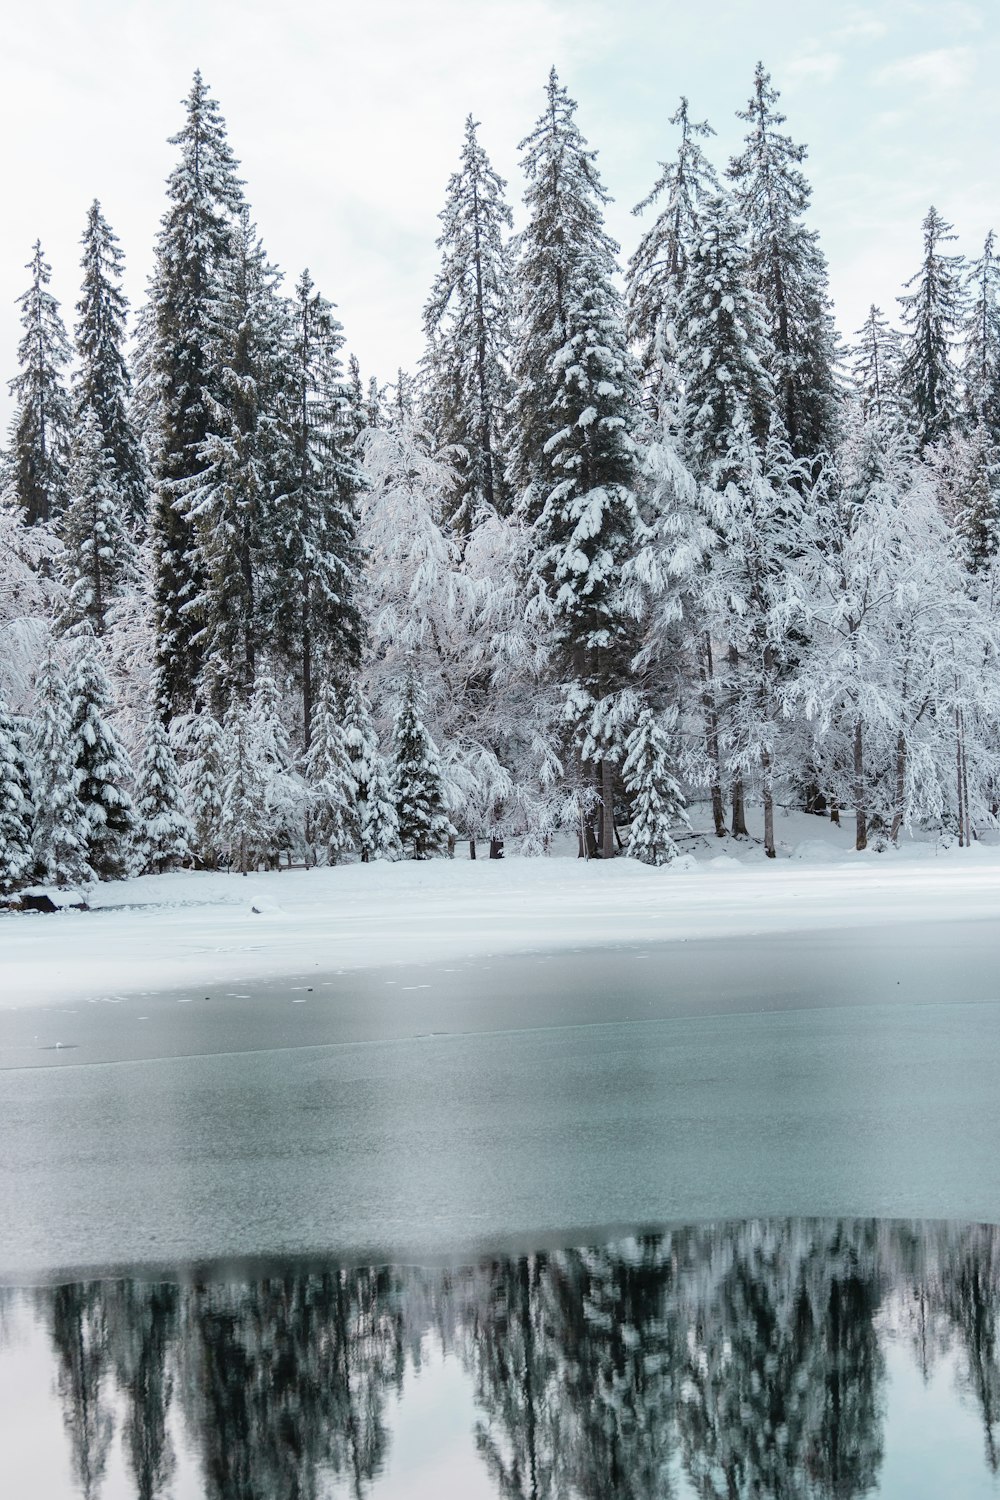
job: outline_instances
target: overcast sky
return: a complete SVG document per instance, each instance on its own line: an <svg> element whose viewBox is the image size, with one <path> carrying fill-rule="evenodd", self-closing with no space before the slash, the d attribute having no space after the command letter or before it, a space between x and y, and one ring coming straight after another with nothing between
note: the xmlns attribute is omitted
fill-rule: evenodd
<svg viewBox="0 0 1000 1500"><path fill-rule="evenodd" d="M821 232L841 329L854 331L872 300L894 315L896 294L919 260L919 223L931 201L957 227L961 248L974 254L1000 214L997 186L1000 7L992 0L884 0L866 6L804 0L372 0L284 0L37 0L8 7L0 66L4 207L0 232L0 377L14 374L18 297L33 240L40 236L68 324L78 295L79 238L88 204L97 195L128 256L128 295L141 301L174 150L166 141L179 127L192 72L199 66L221 106L265 245L291 281L304 265L340 310L349 348L384 381L420 356L420 312L436 267L437 216L470 110L519 215L521 194L516 147L540 113L547 70L554 62L579 107L578 117L614 199L608 224L629 255L642 228L629 209L650 190L658 160L673 155L676 140L668 121L682 91L718 132L713 154L723 166L743 131L733 112L745 105L758 56L771 69L793 137L808 144L814 226ZM5 382L0 390L0 418L9 414Z"/></svg>

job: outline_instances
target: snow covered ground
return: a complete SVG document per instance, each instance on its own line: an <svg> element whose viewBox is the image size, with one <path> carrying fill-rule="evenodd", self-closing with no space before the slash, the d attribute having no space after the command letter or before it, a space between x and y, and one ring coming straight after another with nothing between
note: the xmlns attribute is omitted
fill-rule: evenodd
<svg viewBox="0 0 1000 1500"><path fill-rule="evenodd" d="M1000 915L1000 846L982 843L967 851L910 841L897 851L859 855L852 850L852 829L793 812L779 822L781 858L768 863L758 844L691 838L692 856L659 871L625 859L584 863L566 854L546 858L359 865L248 876L185 872L102 885L92 895L92 911L0 916L0 1004L10 1006L107 997L140 989L161 990L404 963L580 946L860 927L898 922L942 925L954 920L992 919Z"/></svg>

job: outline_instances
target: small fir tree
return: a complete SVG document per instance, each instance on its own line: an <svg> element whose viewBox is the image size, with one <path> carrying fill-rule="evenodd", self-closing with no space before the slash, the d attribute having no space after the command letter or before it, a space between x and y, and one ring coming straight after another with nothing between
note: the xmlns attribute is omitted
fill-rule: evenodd
<svg viewBox="0 0 1000 1500"><path fill-rule="evenodd" d="M422 860L442 851L455 835L445 809L444 783L439 752L423 721L423 694L412 674L406 680L395 724L394 743L393 791L398 821L400 843L410 849L412 859Z"/></svg>
<svg viewBox="0 0 1000 1500"><path fill-rule="evenodd" d="M314 709L310 740L304 763L309 812L309 839L314 848L322 847L327 865L334 865L352 844L352 831L357 819L357 791L348 754L340 707L335 688L328 680L319 693Z"/></svg>
<svg viewBox="0 0 1000 1500"><path fill-rule="evenodd" d="M210 712L204 711L188 717L184 729L183 741L186 754L183 769L184 798L192 821L192 848L199 863L209 868L215 868L218 864L221 839L223 792L225 776L225 744L223 726Z"/></svg>
<svg viewBox="0 0 1000 1500"><path fill-rule="evenodd" d="M128 874L135 823L133 805L126 785L133 775L130 761L107 719L112 705L110 686L94 646L86 646L79 660L72 683L72 729L78 778L78 795L87 824L87 860L98 879L119 879Z"/></svg>
<svg viewBox="0 0 1000 1500"><path fill-rule="evenodd" d="M679 852L670 830L684 817L684 799L671 770L672 757L669 738L649 707L643 709L626 742L622 774L625 787L632 800L632 821L627 852L628 856L656 866L669 863Z"/></svg>
<svg viewBox="0 0 1000 1500"><path fill-rule="evenodd" d="M9 894L30 880L33 862L32 843L33 809L30 795L31 771L25 756L18 727L4 700L0 697L0 894Z"/></svg>
<svg viewBox="0 0 1000 1500"><path fill-rule="evenodd" d="M943 247L956 238L951 227L932 206L923 222L924 255L921 267L906 284L907 293L899 298L905 328L901 385L920 452L947 435L956 419L958 405L957 374L952 355L963 323L964 301L963 291L964 263L961 256L946 253Z"/></svg>
<svg viewBox="0 0 1000 1500"><path fill-rule="evenodd" d="M86 856L90 829L79 795L80 778L76 766L76 748L73 740L71 703L65 682L50 649L36 687L37 713L37 739L35 757L38 780L37 816L35 830L35 864L42 878L60 886L88 882L94 877Z"/></svg>
<svg viewBox="0 0 1000 1500"><path fill-rule="evenodd" d="M190 858L192 830L184 805L177 764L161 715L161 683L158 673L151 696L144 750L137 777L137 826L136 867L138 873L161 874L178 867Z"/></svg>
<svg viewBox="0 0 1000 1500"><path fill-rule="evenodd" d="M282 717L279 691L272 676L265 672L258 677L250 707L251 727L261 757L265 781L266 819L266 840L261 850L269 864L276 865L282 853L290 860L292 852L301 841L303 800L303 788L292 768L293 758L288 731Z"/></svg>
<svg viewBox="0 0 1000 1500"><path fill-rule="evenodd" d="M866 419L900 421L900 393L901 339L898 331L891 327L879 308L873 304L862 328L857 331L851 367L854 385L860 401L862 416Z"/></svg>
<svg viewBox="0 0 1000 1500"><path fill-rule="evenodd" d="M383 757L379 752L377 736L367 701L359 683L355 679L347 697L344 722L344 743L351 775L355 786L355 829L362 862L393 856L399 849L399 824Z"/></svg>
<svg viewBox="0 0 1000 1500"><path fill-rule="evenodd" d="M223 784L221 825L222 843L232 865L245 877L251 867L256 868L261 854L268 845L267 781L261 747L255 736L255 725L246 706L235 697L227 710L223 727L226 756L226 772Z"/></svg>
<svg viewBox="0 0 1000 1500"><path fill-rule="evenodd" d="M970 267L967 291L969 301L964 330L964 349L962 373L966 427L984 427L993 446L1000 448L1000 259L996 252L993 230L987 236L981 257Z"/></svg>
<svg viewBox="0 0 1000 1500"><path fill-rule="evenodd" d="M40 242L36 241L27 269L31 272L32 284L19 300L23 335L18 347L19 374L8 384L15 406L10 432L9 471L13 498L30 526L55 520L66 507L71 409L64 373L71 360L71 349L56 299L47 289L51 279L51 268L44 258Z"/></svg>
<svg viewBox="0 0 1000 1500"><path fill-rule="evenodd" d="M60 527L64 550L61 573L69 595L62 613L63 624L72 631L83 624L98 637L105 634L110 606L136 571L135 549L125 524L124 498L117 485L112 458L105 445L95 413L85 409L79 419L70 474L70 500Z"/></svg>

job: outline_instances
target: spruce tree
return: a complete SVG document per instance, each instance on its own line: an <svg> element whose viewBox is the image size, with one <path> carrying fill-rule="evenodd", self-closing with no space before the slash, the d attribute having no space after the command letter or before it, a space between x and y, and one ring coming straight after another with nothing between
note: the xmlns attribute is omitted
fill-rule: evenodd
<svg viewBox="0 0 1000 1500"><path fill-rule="evenodd" d="M950 432L958 413L957 374L952 355L962 327L964 308L963 287L964 263L960 256L946 253L943 246L957 237L932 205L923 222L924 256L920 270L906 283L907 293L899 298L905 331L901 375L901 387L920 453Z"/></svg>
<svg viewBox="0 0 1000 1500"><path fill-rule="evenodd" d="M701 142L715 133L707 123L690 120L687 100L684 96L669 123L679 127L681 138L675 160L660 164L660 174L650 193L631 211L637 216L656 203L661 205L654 223L647 229L629 263L627 285L628 333L638 350L645 388L653 401L658 399L674 365L678 304L690 255L699 235L702 213L708 201L718 196L718 184L714 168L705 156Z"/></svg>
<svg viewBox="0 0 1000 1500"><path fill-rule="evenodd" d="M34 851L36 867L43 879L60 886L89 882L94 877L87 858L90 829L79 795L80 779L76 764L76 748L72 731L72 708L65 681L50 649L36 685L37 706L35 760L37 771L37 794Z"/></svg>
<svg viewBox="0 0 1000 1500"><path fill-rule="evenodd" d="M304 760L304 773L307 787L309 840L312 845L323 849L326 863L333 866L353 843L352 827L355 821L357 790L348 756L341 711L336 688L327 679L316 699L309 745Z"/></svg>
<svg viewBox="0 0 1000 1500"><path fill-rule="evenodd" d="M396 718L394 733L393 794L396 808L400 841L416 861L426 859L446 848L454 832L446 812L444 786L439 752L423 721L424 697L414 676L410 675L406 680Z"/></svg>
<svg viewBox="0 0 1000 1500"><path fill-rule="evenodd" d="M185 805L189 809L192 826L192 849L201 865L214 869L218 864L222 835L222 801L225 776L225 739L221 723L206 709L190 717L184 739L186 754L182 775Z"/></svg>
<svg viewBox="0 0 1000 1500"><path fill-rule="evenodd" d="M205 393L208 432L198 448L202 469L183 492L186 513L194 527L202 585L192 600L191 615L201 626L197 644L204 663L204 683L210 683L217 711L236 693L246 699L254 686L257 658L267 641L266 602L276 545L277 514L282 468L286 461L286 399L283 309L276 292L278 274L268 263L255 230L245 211L233 235L230 255L218 274L213 328L208 347L216 389Z"/></svg>
<svg viewBox="0 0 1000 1500"><path fill-rule="evenodd" d="M478 123L468 116L459 169L449 180L438 245L443 260L424 311L424 328L427 339L425 406L437 446L459 448L458 483L449 497L445 521L457 534L466 535L485 505L506 515L512 499L505 475L510 378L512 269L506 234L512 223L511 211L504 198L505 182L494 170L477 137Z"/></svg>
<svg viewBox="0 0 1000 1500"><path fill-rule="evenodd" d="M30 880L33 864L32 834L34 813L30 793L31 777L17 725L4 700L0 697L0 894L8 895Z"/></svg>
<svg viewBox="0 0 1000 1500"><path fill-rule="evenodd" d="M111 689L94 645L87 645L80 656L71 685L72 705L72 734L78 782L78 796L87 825L86 858L98 880L122 879L129 870L135 821L132 800L126 787L132 776L132 764L109 723Z"/></svg>
<svg viewBox="0 0 1000 1500"><path fill-rule="evenodd" d="M344 715L343 741L351 777L355 786L354 819L356 836L362 862L392 856L399 848L399 829L397 813L368 703L359 682L355 679L348 693Z"/></svg>
<svg viewBox="0 0 1000 1500"><path fill-rule="evenodd" d="M636 539L635 453L630 434L637 405L637 373L626 345L622 303L614 284L617 247L604 230L603 209L607 196L575 119L575 106L553 70L548 81L546 110L522 145L529 221L518 246L519 333L515 363L518 386L514 404L517 428L513 473L524 493L521 510L534 527L533 577L554 623L555 669L564 687L565 716L579 757L599 743L598 724L611 722L610 700L628 684L635 643L632 622L622 605L619 576ZM610 804L618 747L607 742L589 768L600 780L604 809L604 854L615 852Z"/></svg>
<svg viewBox="0 0 1000 1500"><path fill-rule="evenodd" d="M67 498L71 409L64 376L71 359L71 349L56 299L47 289L51 280L51 268L44 258L40 242L36 241L27 269L31 272L31 286L18 300L23 333L17 353L20 372L8 385L15 407L10 429L9 470L11 495L29 525L57 520L64 510Z"/></svg>
<svg viewBox="0 0 1000 1500"><path fill-rule="evenodd" d="M75 333L78 366L73 383L74 415L77 428L91 414L96 421L112 486L119 498L119 521L137 536L146 530L148 494L148 473L131 417L131 380L124 354L128 303L120 287L125 261L118 241L96 199L89 210L82 242L84 251L81 263L84 275Z"/></svg>
<svg viewBox="0 0 1000 1500"><path fill-rule="evenodd" d="M873 304L863 325L855 335L857 341L853 348L851 368L854 383L864 417L879 420L900 420L901 339L898 331L891 327L879 308Z"/></svg>
<svg viewBox="0 0 1000 1500"><path fill-rule="evenodd" d="M623 782L632 802L632 818L627 851L629 857L657 866L669 863L679 853L671 831L684 814L684 799L671 770L673 760L669 739L649 707L643 709L626 742L622 774Z"/></svg>
<svg viewBox="0 0 1000 1500"><path fill-rule="evenodd" d="M276 866L282 853L290 859L292 851L301 842L303 795L301 783L293 772L290 738L282 717L280 695L273 677L267 671L259 673L250 707L251 730L263 768L266 807L265 838L261 851L268 863Z"/></svg>
<svg viewBox="0 0 1000 1500"><path fill-rule="evenodd" d="M964 349L962 376L965 422L968 428L983 426L993 447L1000 448L1000 257L996 254L994 233L992 229L987 236L981 257L970 267L967 287L968 305L964 328Z"/></svg>
<svg viewBox="0 0 1000 1500"><path fill-rule="evenodd" d="M185 808L177 765L162 717L163 686L155 677L151 693L144 748L136 780L136 872L142 874L161 874L177 868L190 858L192 830Z"/></svg>
<svg viewBox="0 0 1000 1500"><path fill-rule="evenodd" d="M210 402L220 394L213 356L224 267L232 256L233 226L243 209L241 184L218 106L197 71L185 106L186 122L170 143L180 147L180 159L167 183L168 207L161 223L144 329L143 365L146 403L151 407L153 490L150 525L153 548L156 649L165 713L186 711L202 667L205 643L193 604L203 592L204 578L198 541L186 503L193 479L205 468L204 445L210 431Z"/></svg>
<svg viewBox="0 0 1000 1500"><path fill-rule="evenodd" d="M239 873L245 876L251 867L256 868L268 841L265 767L249 710L238 698L234 698L227 710L223 726L226 760L226 769L222 792L221 836L224 850Z"/></svg>
<svg viewBox="0 0 1000 1500"><path fill-rule="evenodd" d="M359 664L363 630L357 594L362 561L356 535L356 497L363 481L351 449L366 422L354 403L363 402L358 369L354 361L351 387L344 386L340 354L344 336L331 304L316 289L307 271L302 272L289 308L291 338L288 365L291 410L275 569L270 600L276 648L293 669L302 691L303 743L308 746L312 720L316 661L322 659L339 684L345 685Z"/></svg>
<svg viewBox="0 0 1000 1500"><path fill-rule="evenodd" d="M99 637L105 633L110 606L136 572L136 550L125 524L124 498L115 471L113 460L102 435L95 409L82 408L75 438L69 485L70 500L60 526L64 550L60 568L68 596L62 612L62 624L70 630L84 625Z"/></svg>
<svg viewBox="0 0 1000 1500"><path fill-rule="evenodd" d="M756 65L752 97L738 117L749 124L744 150L729 164L737 215L748 231L748 284L761 299L770 333L769 366L782 418L794 456L811 458L832 448L838 425L838 395L834 370L837 348L825 261L816 235L804 222L812 191L801 168L807 150L780 131L786 117L777 110L778 94L761 62Z"/></svg>

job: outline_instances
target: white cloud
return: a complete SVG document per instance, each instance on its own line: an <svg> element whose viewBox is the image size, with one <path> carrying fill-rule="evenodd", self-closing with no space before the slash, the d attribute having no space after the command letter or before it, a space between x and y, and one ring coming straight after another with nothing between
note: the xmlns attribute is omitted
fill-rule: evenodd
<svg viewBox="0 0 1000 1500"><path fill-rule="evenodd" d="M790 85L809 83L829 83L840 70L843 60L840 54L832 51L804 53L793 58L784 65L782 72L783 80Z"/></svg>
<svg viewBox="0 0 1000 1500"><path fill-rule="evenodd" d="M952 47L917 53L890 63L878 69L874 75L874 83L883 87L922 88L935 95L950 94L967 87L971 81L975 66L974 52L968 47Z"/></svg>

